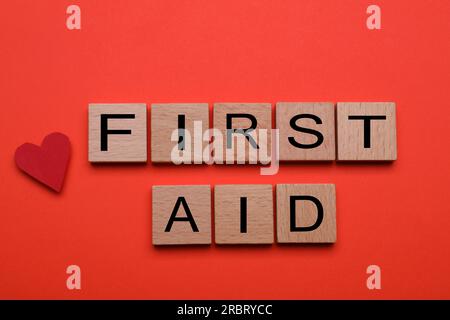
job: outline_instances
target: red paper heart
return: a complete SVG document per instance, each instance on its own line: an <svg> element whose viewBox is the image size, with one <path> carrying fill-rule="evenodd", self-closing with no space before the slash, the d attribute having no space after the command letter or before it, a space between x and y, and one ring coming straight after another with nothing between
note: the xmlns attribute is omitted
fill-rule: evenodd
<svg viewBox="0 0 450 320"><path fill-rule="evenodd" d="M65 176L70 154L70 142L67 136L61 133L56 132L48 135L44 138L41 147L30 143L25 143L17 148L15 154L15 161L17 166L23 171L40 182L46 185L57 192L61 191Z"/></svg>

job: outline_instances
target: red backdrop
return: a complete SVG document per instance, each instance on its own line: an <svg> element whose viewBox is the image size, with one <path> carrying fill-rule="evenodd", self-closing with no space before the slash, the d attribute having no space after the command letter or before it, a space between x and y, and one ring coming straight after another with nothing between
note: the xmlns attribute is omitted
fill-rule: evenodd
<svg viewBox="0 0 450 320"><path fill-rule="evenodd" d="M450 153L449 149L450 9L450 1L375 1L382 9L382 30L371 31L366 28L366 8L372 1L297 0L137 1L124 0L68 1L3 1L0 12L1 58L0 96L2 104L0 118L1 153L0 162L0 298L294 298L450 298L450 201L448 195ZM398 160L391 164L365 164L313 163L283 164L277 176L260 176L258 166L205 166L91 165L87 159L87 104L94 102L230 102L317 101L395 101L397 105ZM154 248L151 243L151 186L157 184L194 184L252 183L335 183L337 190L337 244L330 246L219 247ZM59 130L71 138L72 156L63 192L57 195L29 179L16 168L13 159L15 148L25 142L40 143L46 133ZM82 274L82 291L66 289L66 267L72 264L80 265ZM367 290L366 269L369 264L378 264L382 271L382 290ZM70 3L81 6L82 30L66 29L66 8Z"/></svg>

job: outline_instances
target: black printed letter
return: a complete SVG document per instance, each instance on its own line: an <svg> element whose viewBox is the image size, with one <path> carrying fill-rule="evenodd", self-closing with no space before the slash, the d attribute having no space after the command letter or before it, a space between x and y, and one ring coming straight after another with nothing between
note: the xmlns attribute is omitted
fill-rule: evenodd
<svg viewBox="0 0 450 320"><path fill-rule="evenodd" d="M108 119L133 119L135 118L135 114L102 114L100 115L101 121L101 151L108 151L108 134L131 134L131 130L108 130Z"/></svg>
<svg viewBox="0 0 450 320"><path fill-rule="evenodd" d="M199 232L198 228L193 217L188 205L184 197L178 197L177 201L174 208L167 225L165 229L165 232L170 232L171 229L174 221L189 221L193 232ZM176 216L178 211L180 207L180 205L183 205L184 210L186 214L186 217L178 217Z"/></svg>
<svg viewBox="0 0 450 320"><path fill-rule="evenodd" d="M371 120L386 120L386 116L375 115L371 116L370 115L364 116L360 115L362 116L348 116L349 121L350 120L364 120L364 148L370 148L371 146Z"/></svg>
<svg viewBox="0 0 450 320"><path fill-rule="evenodd" d="M311 134L317 136L317 142L310 144L303 144L295 141L294 137L288 137L289 142L294 146L298 148L306 149L310 149L315 148L319 146L323 143L324 139L323 135L318 131L311 129L301 127L296 124L296 120L307 118L312 119L318 124L322 124L321 120L318 116L311 114L299 114L295 116L290 120L290 125L293 129L297 131Z"/></svg>
<svg viewBox="0 0 450 320"><path fill-rule="evenodd" d="M290 232L303 232L312 231L318 228L322 222L324 213L323 211L323 207L320 201L316 198L312 196L290 196ZM313 225L304 227L296 227L296 200L304 200L313 202L316 205L318 214L316 222Z"/></svg>
<svg viewBox="0 0 450 320"><path fill-rule="evenodd" d="M259 150L259 146L249 133L257 128L257 121L254 115L248 114L238 113L240 114L227 114L226 117L227 149L230 149L232 145L232 133L240 133L244 135L247 139L252 147ZM251 125L249 128L245 129L232 129L232 122L233 118L246 118L250 120L251 121Z"/></svg>
<svg viewBox="0 0 450 320"><path fill-rule="evenodd" d="M240 232L243 233L247 233L247 197L241 197L240 200Z"/></svg>

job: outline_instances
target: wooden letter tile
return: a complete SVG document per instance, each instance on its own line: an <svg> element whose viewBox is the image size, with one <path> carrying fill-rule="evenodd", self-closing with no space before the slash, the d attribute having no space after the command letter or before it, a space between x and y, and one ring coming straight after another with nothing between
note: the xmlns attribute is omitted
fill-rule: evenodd
<svg viewBox="0 0 450 320"><path fill-rule="evenodd" d="M227 148L231 157L235 163L259 163L266 164L270 163L271 147L272 112L270 103L215 103L213 112L214 118L214 128L218 130L222 133L223 143L223 163L227 162L226 152ZM237 151L240 145L244 146L243 152L239 153ZM227 134L227 121L231 128ZM252 125L256 125L257 128L251 129ZM216 152L216 158L219 154Z"/></svg>
<svg viewBox="0 0 450 320"><path fill-rule="evenodd" d="M151 110L151 156L152 162L159 163L167 163L172 162L171 154L174 147L184 160L183 152L189 152L187 159L188 163L202 163L202 157L203 151L209 141L202 141L203 134L209 127L209 110L207 102L198 104L153 104ZM185 134L189 134L190 138L183 141L179 140L172 141L172 134L174 130L178 133L179 123L182 129L184 124ZM194 146L194 121L198 122L201 134L200 138Z"/></svg>
<svg viewBox="0 0 450 320"><path fill-rule="evenodd" d="M396 131L396 107L395 103L337 103L337 126L338 160L372 160L389 161L396 160L397 156Z"/></svg>
<svg viewBox="0 0 450 320"><path fill-rule="evenodd" d="M335 160L335 115L333 103L277 103L276 108L276 126L279 131L279 161L326 160Z"/></svg>
<svg viewBox="0 0 450 320"><path fill-rule="evenodd" d="M152 193L152 227L153 231L152 236L154 245L206 244L211 244L211 190L209 185L188 185L186 186L153 186Z"/></svg>
<svg viewBox="0 0 450 320"><path fill-rule="evenodd" d="M145 104L89 104L89 162L147 162L147 112Z"/></svg>
<svg viewBox="0 0 450 320"><path fill-rule="evenodd" d="M335 185L329 184L280 184L276 186L277 204L277 241L280 243L332 243L336 242L336 206Z"/></svg>
<svg viewBox="0 0 450 320"><path fill-rule="evenodd" d="M214 192L215 212L215 241L219 244L269 244L273 243L273 225L274 221L273 206L273 193L271 185L217 185Z"/></svg>

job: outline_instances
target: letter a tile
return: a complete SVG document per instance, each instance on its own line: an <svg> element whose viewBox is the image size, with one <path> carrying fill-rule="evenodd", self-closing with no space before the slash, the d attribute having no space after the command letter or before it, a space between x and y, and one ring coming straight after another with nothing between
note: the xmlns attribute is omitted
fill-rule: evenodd
<svg viewBox="0 0 450 320"><path fill-rule="evenodd" d="M152 228L153 232L152 236L154 245L172 245L195 244L211 244L211 190L209 185L187 185L185 186L153 186L152 193Z"/></svg>

